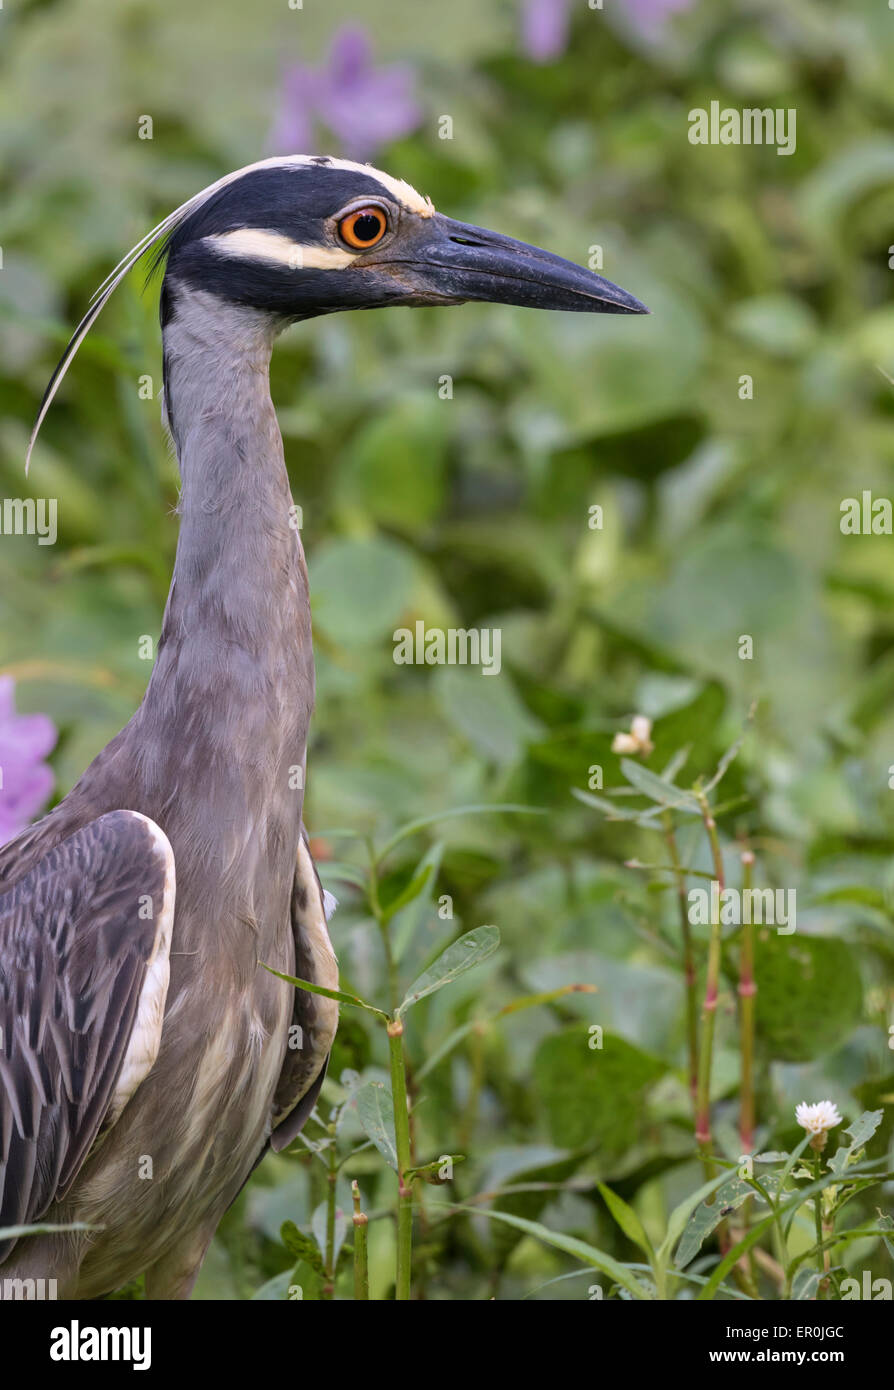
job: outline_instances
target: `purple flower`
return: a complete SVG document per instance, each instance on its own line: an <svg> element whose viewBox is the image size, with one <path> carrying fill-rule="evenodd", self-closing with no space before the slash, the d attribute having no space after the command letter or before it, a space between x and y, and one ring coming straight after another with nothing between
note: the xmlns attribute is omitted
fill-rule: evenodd
<svg viewBox="0 0 894 1390"><path fill-rule="evenodd" d="M522 44L527 55L535 62L546 63L558 58L567 48L570 24L570 0L524 0L522 15Z"/></svg>
<svg viewBox="0 0 894 1390"><path fill-rule="evenodd" d="M660 34L670 16L675 13L691 8L695 0L625 0L627 10L633 26L639 33L648 38L655 38Z"/></svg>
<svg viewBox="0 0 894 1390"><path fill-rule="evenodd" d="M334 35L327 64L317 69L298 64L289 66L284 76L277 115L271 134L271 146L277 151L312 152L314 120L320 122L337 137L347 157L364 161L383 146L419 127L423 113L414 98L414 72L406 65L375 66L369 36L363 28L348 25Z"/></svg>
<svg viewBox="0 0 894 1390"><path fill-rule="evenodd" d="M29 823L45 803L53 787L53 773L43 760L56 743L57 734L52 722L46 715L17 715L15 711L13 678L0 676L0 845L9 840Z"/></svg>
<svg viewBox="0 0 894 1390"><path fill-rule="evenodd" d="M568 46L571 14L571 0L523 0L522 17L522 44L525 52L534 62L547 63L561 56ZM653 39L659 36L670 15L691 7L695 0L611 0L611 4L617 4L627 16L634 29L644 37Z"/></svg>

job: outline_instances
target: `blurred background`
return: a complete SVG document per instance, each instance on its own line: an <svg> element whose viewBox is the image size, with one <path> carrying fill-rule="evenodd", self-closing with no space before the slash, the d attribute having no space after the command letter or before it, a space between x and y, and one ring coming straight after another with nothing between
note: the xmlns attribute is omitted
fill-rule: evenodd
<svg viewBox="0 0 894 1390"><path fill-rule="evenodd" d="M426 1077L418 1140L425 1157L459 1151L458 1195L522 1179L538 1189L507 1200L518 1210L610 1248L613 1237L592 1182L603 1177L637 1203L646 1221L698 1183L682 1070L683 1012L672 894L665 879L624 868L625 859L655 862L662 851L644 831L609 822L571 795L601 767L606 788L621 780L611 739L639 713L654 720L652 767L688 749L680 782L711 771L759 702L741 751L724 782L726 845L747 840L758 855L758 882L798 890L798 927L817 951L790 963L761 1015L761 1142L792 1133L794 1101L829 1096L849 1115L894 1090L887 1021L892 1016L891 768L894 765L894 539L841 533L841 501L894 495L894 13L877 0L17 0L0 10L0 496L58 498L56 546L4 535L0 544L0 746L33 733L38 764L55 739L45 724L17 723L18 713L47 715L58 733L49 757L56 798L131 715L149 678L140 638L159 632L176 542L177 472L160 424L157 286L132 273L82 347L23 475L27 435L54 362L100 281L125 251L176 205L228 170L273 153L326 152L370 161L411 182L445 213L530 240L602 272L650 305L648 320L565 315L478 306L327 317L289 330L273 364L274 394L309 561L319 682L304 812L325 879L342 901L332 929L346 982L370 998L382 993L381 944L361 896L348 879L363 845L329 832L347 829L384 839L403 823L468 803L523 803L548 814L455 817L408 838L387 863L396 893L426 854L435 871L424 894L397 915L402 975L408 978L461 929L496 922L503 947L480 971L420 1007L407 1034L411 1063L418 1070L462 1025L481 1019ZM223 1225L199 1284L198 1297L246 1298L288 1262L277 1237L281 1221L309 1229L319 1190L306 1158L268 1160ZM459 1217L422 1235L423 1288L429 1298L522 1296L569 1267L557 1252ZM392 633L422 618L429 627L499 627L503 633L500 677L471 669L396 667ZM690 108L794 107L798 148L695 145L688 142ZM736 1152L733 993L722 998L716 1091L720 1141ZM329 1099L345 1071L384 1074L380 1041L354 1018L345 1018ZM597 1023L629 1044L627 1062L597 1084L581 1028ZM517 996L582 981L599 987L492 1023L501 1005ZM386 1297L391 1268L390 1224L370 1226L373 1291ZM368 1152L346 1174L361 1178L375 1204L382 1162ZM558 1282L536 1296L582 1298L581 1280ZM590 507L602 507L602 529L589 529ZM438 917L441 895L452 898L452 919Z"/></svg>

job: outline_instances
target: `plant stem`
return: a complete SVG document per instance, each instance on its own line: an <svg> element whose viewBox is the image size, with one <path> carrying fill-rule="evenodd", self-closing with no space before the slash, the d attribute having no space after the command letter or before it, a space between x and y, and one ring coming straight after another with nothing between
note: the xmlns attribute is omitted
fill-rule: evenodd
<svg viewBox="0 0 894 1390"><path fill-rule="evenodd" d="M681 863L672 813L666 810L663 815L666 841L673 869L677 891L681 926L686 997L687 1039L689 1087L694 1109L696 1105L698 1078L698 1020L697 985L691 926L688 910L685 873Z"/></svg>
<svg viewBox="0 0 894 1390"><path fill-rule="evenodd" d="M819 1190L813 1196L818 1267L823 1276L828 1276L831 1265L831 1252L826 1243L828 1235L833 1233L834 1226L823 1221L823 1193ZM816 1301L824 1300L830 1281L828 1277L823 1277L817 1287ZM822 1174L822 1159L818 1151L814 1164L815 1181L820 1181Z"/></svg>
<svg viewBox="0 0 894 1390"><path fill-rule="evenodd" d="M754 1079L754 1044L756 984L754 978L754 947L753 924L750 913L743 915L738 989L740 1012L741 1085L739 1130L740 1144L743 1160L751 1155L754 1147L755 1100ZM752 1297L758 1297L756 1258L754 1249L748 1252L746 1282L740 1281L740 1287ZM755 857L750 849L746 847L741 853L743 894L751 890ZM741 1207L742 1234L747 1234L751 1221L752 1199L749 1195Z"/></svg>
<svg viewBox="0 0 894 1390"><path fill-rule="evenodd" d="M711 1154L712 1140L710 1118L710 1090L714 1033L722 952L720 913L718 908L710 925L710 931L697 1086L696 1121L696 1137L707 1180L715 1177L715 1168ZM718 883L719 897L724 892L725 882L723 860L715 821L705 794L700 791L698 795L705 826L712 852L715 879Z"/></svg>
<svg viewBox="0 0 894 1390"><path fill-rule="evenodd" d="M354 1300L369 1300L367 1238L368 1216L360 1210L361 1202L358 1180L353 1180L352 1184L354 1240Z"/></svg>
<svg viewBox="0 0 894 1390"><path fill-rule="evenodd" d="M410 1299L412 1246L412 1179L404 1179L411 1166L409 1120L407 1097L405 1061L403 1047L403 1024L399 1018L393 1018L387 1026L389 1045L398 1171L398 1206L396 1300L403 1301Z"/></svg>
<svg viewBox="0 0 894 1390"><path fill-rule="evenodd" d="M753 923L749 912L743 922L738 991L740 1002L741 1092L740 1103L740 1138L743 1154L751 1154L754 1144L754 1077L753 1073L756 984L754 978L754 948ZM754 854L748 849L741 854L743 869L743 891L751 890Z"/></svg>
<svg viewBox="0 0 894 1390"><path fill-rule="evenodd" d="M385 958L389 992L389 1007L394 1011L398 1005L398 983L397 966L393 955L387 921L379 899L377 862L374 845L371 840L366 840L370 864L369 904L381 936Z"/></svg>
<svg viewBox="0 0 894 1390"><path fill-rule="evenodd" d="M822 1219L822 1213L821 1192L814 1193L813 1204L814 1209L818 1267L821 1273L825 1273L824 1253L822 1248L824 1239ZM819 1180L821 1176L821 1166L818 1159L814 1165L816 1179Z"/></svg>
<svg viewBox="0 0 894 1390"><path fill-rule="evenodd" d="M330 1137L330 1144L327 1155L328 1166L327 1181L326 1244L325 1261L325 1278L321 1294L322 1299L331 1300L334 1294L335 1272L335 1241L337 1174L337 1154L334 1123L327 1126Z"/></svg>

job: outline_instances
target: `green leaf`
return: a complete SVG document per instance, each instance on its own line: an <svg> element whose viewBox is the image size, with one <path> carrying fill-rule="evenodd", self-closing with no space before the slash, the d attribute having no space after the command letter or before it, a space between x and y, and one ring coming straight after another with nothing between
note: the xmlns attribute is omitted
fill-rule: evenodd
<svg viewBox="0 0 894 1390"><path fill-rule="evenodd" d="M852 944L841 939L812 937L800 933L786 936L758 929L755 946L755 975L756 983L755 1014L757 1037L773 1059L797 1062L811 1061L842 1043L859 1023L862 1014L863 996L862 980Z"/></svg>
<svg viewBox="0 0 894 1390"><path fill-rule="evenodd" d="M646 1125L644 1091L666 1071L666 1064L615 1034L603 1033L602 1049L590 1049L587 1025L581 1023L548 1035L539 1045L533 1060L533 1086L545 1115L552 1142L564 1149L593 1144L600 1157L617 1158L636 1142Z"/></svg>
<svg viewBox="0 0 894 1390"><path fill-rule="evenodd" d="M449 1161L455 1164L466 1161L466 1156L461 1154L453 1154L442 1156L426 1164L406 1169L404 1177L416 1176L433 1185L440 1186L449 1179L439 1178L439 1172L445 1161Z"/></svg>
<svg viewBox="0 0 894 1390"><path fill-rule="evenodd" d="M671 1211L664 1239L656 1254L656 1262L659 1266L664 1267L675 1244L682 1234L691 1215L697 1206L729 1178L729 1172L723 1172L707 1182L694 1192L685 1198Z"/></svg>
<svg viewBox="0 0 894 1390"><path fill-rule="evenodd" d="M539 1223L504 1212L462 1206L457 1209L505 1223L566 1253L607 1275L639 1301L649 1298L648 1292L625 1266L604 1252L577 1238L554 1232Z"/></svg>
<svg viewBox="0 0 894 1390"><path fill-rule="evenodd" d="M294 1221L288 1220L281 1225L280 1237L285 1248L298 1260L302 1260L309 1265L314 1272L322 1276L324 1272L323 1258L317 1243L313 1237L299 1230Z"/></svg>
<svg viewBox="0 0 894 1390"><path fill-rule="evenodd" d="M316 1243L320 1251L325 1251L327 1235L327 1221L328 1217L327 1202L323 1200L315 1209L312 1215L311 1224ZM334 1257L336 1269L340 1252L344 1243L347 1232L347 1218L345 1214L344 1196L341 1201L337 1201L334 1232ZM339 1186L344 1186L344 1180L339 1178Z"/></svg>
<svg viewBox="0 0 894 1390"><path fill-rule="evenodd" d="M889 1255L894 1259L894 1242L887 1233L894 1233L894 1219L890 1215L884 1214L879 1210L878 1225L881 1231L885 1245Z"/></svg>
<svg viewBox="0 0 894 1390"><path fill-rule="evenodd" d="M815 340L817 325L814 313L803 300L787 294L770 294L741 301L732 308L729 318L729 327L746 342L771 354L783 358L797 358L804 354Z"/></svg>
<svg viewBox="0 0 894 1390"><path fill-rule="evenodd" d="M480 964L494 954L500 943L500 932L496 926L486 925L466 933L445 950L428 969L413 982L397 1011L399 1018L416 1002L455 980L471 968Z"/></svg>
<svg viewBox="0 0 894 1390"><path fill-rule="evenodd" d="M782 1172L782 1177L783 1185L786 1180L809 1143L812 1136L808 1132L790 1153L786 1156ZM761 1178L762 1184L765 1179Z"/></svg>
<svg viewBox="0 0 894 1390"><path fill-rule="evenodd" d="M698 1296L700 1300L711 1299L726 1276L742 1256L760 1240L774 1222L774 1213L771 1212L766 1218L751 1228L745 1237L729 1250L713 1271L708 1281ZM840 1182L840 1177L833 1173L827 1173L820 1179L796 1191L786 1200L777 1204L775 1219L780 1220L787 1214L793 1219L798 1210L808 1198Z"/></svg>
<svg viewBox="0 0 894 1390"><path fill-rule="evenodd" d="M469 1020L451 1032L442 1045L431 1054L416 1074L417 1081L421 1081L471 1032L478 1026L477 1020Z"/></svg>
<svg viewBox="0 0 894 1390"><path fill-rule="evenodd" d="M812 1268L802 1266L796 1273L791 1285L791 1298L795 1301L802 1301L815 1299L817 1289L821 1279L825 1277L824 1273Z"/></svg>
<svg viewBox="0 0 894 1390"><path fill-rule="evenodd" d="M597 1186L613 1218L629 1240L638 1245L650 1259L653 1253L651 1243L636 1212L621 1198L607 1186L600 1182Z"/></svg>
<svg viewBox="0 0 894 1390"><path fill-rule="evenodd" d="M253 1295L251 1301L288 1301L288 1294L293 1282L294 1271L290 1269L274 1276L259 1287Z"/></svg>
<svg viewBox="0 0 894 1390"><path fill-rule="evenodd" d="M884 1118L884 1110L864 1111L844 1132L851 1136L851 1144L839 1147L835 1154L828 1163L828 1167L831 1172L842 1175L849 1164L851 1158L865 1146L875 1133Z"/></svg>
<svg viewBox="0 0 894 1390"><path fill-rule="evenodd" d="M338 1001L351 1006L361 1008L373 1014L387 1022L389 1017L387 1013L372 1006L358 996L352 995L342 991L329 989L290 975L280 972L261 962L264 968L274 975L297 988Z"/></svg>
<svg viewBox="0 0 894 1390"><path fill-rule="evenodd" d="M414 579L414 560L409 549L393 540L379 536L366 537L341 537L326 542L315 551L310 566L314 627L333 641L350 648L361 648L387 640L399 625L411 598Z"/></svg>
<svg viewBox="0 0 894 1390"><path fill-rule="evenodd" d="M736 758L743 744L754 716L756 705L752 704L748 714L745 727L729 748L725 751L720 760L713 776L705 785L703 789L705 796L712 791L725 776L732 763Z"/></svg>
<svg viewBox="0 0 894 1390"><path fill-rule="evenodd" d="M867 885L856 884L839 887L814 895L810 902L819 905L842 903L849 903L872 908L887 915L888 906L885 896L880 890Z"/></svg>
<svg viewBox="0 0 894 1390"><path fill-rule="evenodd" d="M798 197L804 226L810 229L811 236L822 239L830 245L840 244L842 221L874 187L888 188L894 178L894 141L890 136L873 133L857 134L841 148L821 163L802 184Z"/></svg>
<svg viewBox="0 0 894 1390"><path fill-rule="evenodd" d="M355 1092L349 1104L356 1112L363 1130L391 1167L397 1172L398 1166L395 1132L393 1102L391 1093L382 1082L367 1082Z"/></svg>
<svg viewBox="0 0 894 1390"><path fill-rule="evenodd" d="M698 1295L698 1300L706 1300L712 1298L726 1275L743 1255L757 1243L771 1227L775 1219L772 1212L760 1222L751 1228L745 1237L725 1255L716 1267Z"/></svg>
<svg viewBox="0 0 894 1390"><path fill-rule="evenodd" d="M365 894L368 890L368 878L362 871L352 864L329 860L318 866L321 877L325 881L324 886L330 882L338 883L347 882L358 888Z"/></svg>
<svg viewBox="0 0 894 1390"><path fill-rule="evenodd" d="M418 390L396 395L380 410L372 411L346 444L335 478L337 502L389 529L407 529L412 535L435 519L443 502L443 476L449 425L442 406L432 395Z"/></svg>
<svg viewBox="0 0 894 1390"><path fill-rule="evenodd" d="M673 784L677 775L686 764L692 750L691 743L677 750L662 770L660 777L666 782Z"/></svg>
<svg viewBox="0 0 894 1390"><path fill-rule="evenodd" d="M818 1253L835 1247L845 1245L857 1240L874 1239L884 1238L883 1231L876 1226L849 1228L835 1233L826 1239L819 1246L815 1243L800 1253L792 1260L789 1266L790 1277L808 1260L815 1259Z"/></svg>
<svg viewBox="0 0 894 1390"><path fill-rule="evenodd" d="M398 912L421 894L432 873L432 864L423 866L410 880L401 892L394 897L383 909L382 916L383 921L386 926Z"/></svg>
<svg viewBox="0 0 894 1390"><path fill-rule="evenodd" d="M381 862L399 843L429 826L444 820L472 815L505 813L543 815L548 814L547 809L528 805L510 803L502 804L493 804L471 804L458 807L415 820L398 830L395 834L377 854L377 861Z"/></svg>
<svg viewBox="0 0 894 1390"><path fill-rule="evenodd" d="M564 1185L573 1177L586 1156L584 1149L557 1154L551 1149L545 1151L536 1147L520 1151L518 1164L513 1163L511 1173L506 1173L499 1192L493 1203L493 1210L503 1212L532 1221L537 1220ZM521 1233L504 1224L493 1229L493 1241L497 1265L502 1268L513 1250L522 1239Z"/></svg>
<svg viewBox="0 0 894 1390"><path fill-rule="evenodd" d="M531 714L517 693L508 673L504 671L498 679L488 678L472 667L444 666L437 673L434 683L435 696L451 726L467 740L482 759L505 768L518 762L526 746L543 734L542 726Z"/></svg>
<svg viewBox="0 0 894 1390"><path fill-rule="evenodd" d="M616 803L579 788L571 788L571 794L581 803L601 812L610 820L629 821L639 823L656 815L657 811L628 810L623 808Z"/></svg>
<svg viewBox="0 0 894 1390"><path fill-rule="evenodd" d="M583 983L573 983L538 993L520 997L501 1008L496 1014L492 1016L494 1021L526 1009L542 1005L573 993L584 993L591 994L599 991L595 985Z"/></svg>
<svg viewBox="0 0 894 1390"><path fill-rule="evenodd" d="M706 1201L701 1201L691 1215L676 1252L675 1263L678 1267L684 1267L694 1258L704 1241L716 1228L728 1213L736 1209L750 1196L760 1197L749 1180L741 1178L734 1172L716 1191L710 1204ZM767 1174L761 1180L761 1184L771 1197L777 1194L784 1178L781 1172Z"/></svg>
<svg viewBox="0 0 894 1390"><path fill-rule="evenodd" d="M630 784L651 800L663 806L677 808L697 815L701 814L699 805L692 793L677 787L631 759L625 758L621 760L621 769Z"/></svg>
<svg viewBox="0 0 894 1390"><path fill-rule="evenodd" d="M99 1231L106 1228L101 1225L92 1225L80 1222L61 1224L44 1223L15 1225L6 1227L0 1227L0 1240L15 1239L29 1235L71 1232Z"/></svg>

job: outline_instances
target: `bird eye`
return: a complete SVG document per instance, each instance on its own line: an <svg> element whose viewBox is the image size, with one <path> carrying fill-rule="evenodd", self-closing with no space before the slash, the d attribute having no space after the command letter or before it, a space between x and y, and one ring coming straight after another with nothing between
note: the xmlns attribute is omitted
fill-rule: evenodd
<svg viewBox="0 0 894 1390"><path fill-rule="evenodd" d="M386 233L388 224L386 214L377 207L364 207L350 213L338 223L339 234L346 244L355 249L366 249L378 243Z"/></svg>

